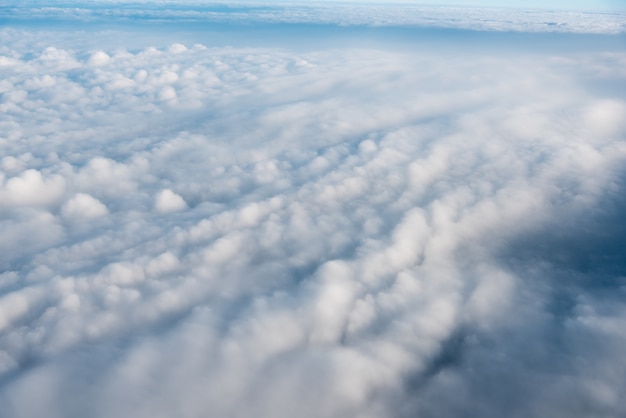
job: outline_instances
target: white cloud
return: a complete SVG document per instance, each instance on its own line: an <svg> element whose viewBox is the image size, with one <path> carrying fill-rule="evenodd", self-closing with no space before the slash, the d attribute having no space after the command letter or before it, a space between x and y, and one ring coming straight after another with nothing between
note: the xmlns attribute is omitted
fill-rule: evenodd
<svg viewBox="0 0 626 418"><path fill-rule="evenodd" d="M41 205L45 206L56 201L62 194L66 183L61 175L53 175L45 178L40 171L33 169L27 169L18 175L7 179L0 190L0 201L2 206L30 206Z"/></svg>
<svg viewBox="0 0 626 418"><path fill-rule="evenodd" d="M63 205L61 209L61 213L65 218L72 219L76 218L83 219L91 219L106 216L108 213L107 207L98 200L87 194L79 193Z"/></svg>
<svg viewBox="0 0 626 418"><path fill-rule="evenodd" d="M165 213L179 211L185 209L187 205L183 198L169 189L164 189L157 194L155 201L155 208L160 212Z"/></svg>
<svg viewBox="0 0 626 418"><path fill-rule="evenodd" d="M110 60L110 56L104 52L102 51L97 51L90 56L88 61L88 65L93 66L101 66L107 64Z"/></svg>
<svg viewBox="0 0 626 418"><path fill-rule="evenodd" d="M622 414L626 409L615 388L623 387L624 310L623 210L626 96L598 88L608 80L623 80L624 52L542 54L478 50L466 52L340 48L302 52L261 48L212 48L167 42L158 48L108 49L98 41L61 48L63 34L0 30L1 127L0 196L0 399L5 416L202 416L208 411L217 416L385 417L482 415L579 416Z"/></svg>

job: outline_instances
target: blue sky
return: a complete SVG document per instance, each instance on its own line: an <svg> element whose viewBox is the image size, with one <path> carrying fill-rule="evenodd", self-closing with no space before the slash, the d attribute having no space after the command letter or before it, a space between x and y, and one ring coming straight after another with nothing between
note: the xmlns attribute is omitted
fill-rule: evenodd
<svg viewBox="0 0 626 418"><path fill-rule="evenodd" d="M382 2L378 0L322 0L325 2L330 3L334 2L339 3L343 2L362 3L374 3L387 4L394 3L412 5L456 5L486 7L495 7L531 9L537 8L544 9L581 10L599 10L608 11L612 10L621 11L626 10L626 1L622 0L527 0L498 1L500 0L459 0L447 1L427 0L423 1L407 0L395 0L391 2ZM310 3L303 0L251 0L251 2L258 3L293 3L297 4ZM233 3L242 3L240 2L230 1Z"/></svg>
<svg viewBox="0 0 626 418"><path fill-rule="evenodd" d="M468 5L498 7L535 8L549 8L584 10L622 10L626 9L626 2L621 0L530 0L515 0L511 1L485 0L456 0L454 1L431 1L430 4L451 4ZM423 4L428 2L419 2Z"/></svg>
<svg viewBox="0 0 626 418"><path fill-rule="evenodd" d="M565 3L557 1L547 3L525 2L525 7L529 7L532 13L526 13L521 3L507 2L505 8L494 2L483 2L484 7L439 7L450 3L439 2L435 6L412 2L390 4L329 1L325 2L275 1L227 2L228 7L218 3L185 0L177 1L149 2L145 1L72 1L61 3L54 7L42 7L48 3L39 1L15 3L5 15L4 21L43 27L48 24L63 25L97 24L103 26L134 24L138 26L157 24L164 24L185 30L185 25L194 25L198 29L208 29L207 24L233 27L234 23L245 23L249 29L265 28L269 25L276 29L282 24L288 24L293 31L294 24L313 25L329 25L337 29L350 27L373 28L386 27L455 29L479 31L550 33L620 34L626 30L623 15L611 13L590 13L576 12L574 8L558 8ZM587 2L579 2L583 11L587 10ZM465 6L475 5L467 0ZM603 9L597 8L590 10L597 12ZM541 5L546 8L533 8Z"/></svg>
<svg viewBox="0 0 626 418"><path fill-rule="evenodd" d="M543 9L584 10L622 11L626 10L626 0L513 0L509 1L489 0L454 0L450 1L432 0L396 0L389 2L383 2L379 0L320 0L312 2L304 0L248 0L244 1L230 0L213 1L209 0L166 0L165 3L174 3L178 2L189 4L193 3L204 4L214 3L229 4L264 3L296 4L327 3L372 3L382 4L433 5L440 5L444 6L453 5L473 6L532 9L536 8ZM14 3L19 4L35 3L54 6L54 2L38 0L28 0L26 1L7 1L6 4ZM71 0L63 3L110 3L110 1L94 0L81 1ZM114 3L136 3L140 2L157 3L145 0L119 0Z"/></svg>

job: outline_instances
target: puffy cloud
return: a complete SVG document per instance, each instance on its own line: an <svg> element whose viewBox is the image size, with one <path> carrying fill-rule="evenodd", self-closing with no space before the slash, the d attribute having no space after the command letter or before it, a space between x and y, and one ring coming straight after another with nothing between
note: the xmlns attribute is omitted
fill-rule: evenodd
<svg viewBox="0 0 626 418"><path fill-rule="evenodd" d="M0 190L0 198L2 202L2 206L26 206L47 205L57 200L62 194L64 190L65 182L63 177L58 175L51 176L47 179L43 177L41 172L35 169L27 169L18 175L7 179ZM12 166L11 161L7 165Z"/></svg>
<svg viewBox="0 0 626 418"><path fill-rule="evenodd" d="M78 218L87 219L91 219L101 217L107 215L108 211L105 205L104 205L98 200L87 194L79 193L63 205L61 209L61 214L68 219Z"/></svg>
<svg viewBox="0 0 626 418"><path fill-rule="evenodd" d="M255 48L206 47L171 39L156 47L108 48L98 33L85 45L62 38L77 36L2 29L0 127L0 402L3 416L205 416L340 417L477 416L621 416L626 409L617 389L624 387L625 307L624 210L625 96L601 87L616 80L624 83L624 51L541 53L482 49L466 52L340 47L302 51Z"/></svg>
<svg viewBox="0 0 626 418"><path fill-rule="evenodd" d="M97 51L90 56L88 61L88 65L95 66L101 66L106 64L110 61L110 57L109 55L102 51Z"/></svg>
<svg viewBox="0 0 626 418"><path fill-rule="evenodd" d="M163 213L179 211L187 207L186 203L182 197L169 189L165 189L158 193L155 199L155 207L158 211Z"/></svg>

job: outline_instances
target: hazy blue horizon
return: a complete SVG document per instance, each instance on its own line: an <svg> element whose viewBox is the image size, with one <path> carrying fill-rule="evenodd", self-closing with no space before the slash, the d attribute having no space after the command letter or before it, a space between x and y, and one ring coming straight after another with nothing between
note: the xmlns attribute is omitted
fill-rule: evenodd
<svg viewBox="0 0 626 418"><path fill-rule="evenodd" d="M325 3L330 4L363 4L386 5L419 6L455 6L533 9L589 10L618 11L626 10L626 4L620 0L509 0L504 2L497 0L459 0L447 1L427 0L421 1L417 0L394 0L386 3L380 0L316 0L312 1L300 0L223 0L219 1L209 0L163 0L159 1L147 0L66 0L61 2L55 2L54 5L73 4L93 4L104 3L127 4L205 4L240 5L251 4L280 4L285 5L292 4L296 5ZM15 3L25 4L38 4L52 6L48 0L23 0ZM10 4L11 0L5 3Z"/></svg>
<svg viewBox="0 0 626 418"><path fill-rule="evenodd" d="M399 27L422 29L431 28L497 32L620 34L626 33L626 15L619 14L551 9L537 10L486 7L478 8L458 8L441 4L437 6L419 5L383 5L372 3L321 2L311 4L298 2L220 3L191 1L152 3L108 1L68 2L49 7L45 2L31 2L39 6L30 7L27 3L6 3L1 21L7 26L29 24L42 27L77 24L110 25L155 24L188 25L188 29L209 29L218 25L220 30L240 24L247 25L249 29L275 24L337 26L341 28L350 27L388 28Z"/></svg>

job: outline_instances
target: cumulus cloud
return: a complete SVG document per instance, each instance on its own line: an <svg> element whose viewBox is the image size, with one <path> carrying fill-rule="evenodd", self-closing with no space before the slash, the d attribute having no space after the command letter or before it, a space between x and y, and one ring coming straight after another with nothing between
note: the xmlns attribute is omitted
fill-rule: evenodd
<svg viewBox="0 0 626 418"><path fill-rule="evenodd" d="M108 214L108 210L104 204L98 200L87 194L79 193L64 204L61 208L61 215L68 219L77 218L91 219L104 216Z"/></svg>
<svg viewBox="0 0 626 418"><path fill-rule="evenodd" d="M97 51L91 55L87 63L88 65L93 66L101 66L107 64L110 60L110 59L109 55L102 51Z"/></svg>
<svg viewBox="0 0 626 418"><path fill-rule="evenodd" d="M155 199L155 207L158 211L163 213L179 211L187 207L186 203L182 197L169 189L165 189L158 193Z"/></svg>
<svg viewBox="0 0 626 418"><path fill-rule="evenodd" d="M521 52L488 49L465 52L373 47L289 50L203 46L174 39L165 44L135 49L109 48L100 39L72 44L62 35L15 29L0 30L0 151L0 415L9 417L174 416L290 417L621 416L626 410L620 391L626 383L623 353L626 342L624 197L626 150L626 96L605 84L625 80L623 51Z"/></svg>

